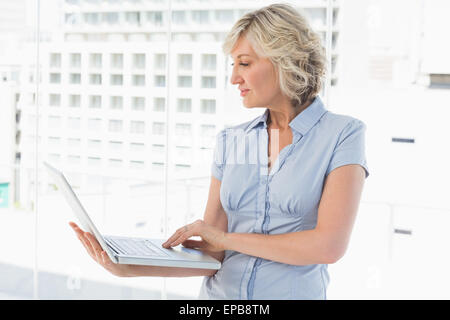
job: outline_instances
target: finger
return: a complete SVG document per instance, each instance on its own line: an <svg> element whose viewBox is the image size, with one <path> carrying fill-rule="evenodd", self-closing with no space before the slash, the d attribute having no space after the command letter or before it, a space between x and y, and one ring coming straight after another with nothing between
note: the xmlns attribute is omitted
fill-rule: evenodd
<svg viewBox="0 0 450 320"><path fill-rule="evenodd" d="M169 245L172 246L176 246L187 240L189 238L193 236L198 235L195 229L192 229L182 234Z"/></svg>
<svg viewBox="0 0 450 320"><path fill-rule="evenodd" d="M84 233L84 231L78 227L79 226L72 222L69 222L69 224L71 227L77 234Z"/></svg>
<svg viewBox="0 0 450 320"><path fill-rule="evenodd" d="M69 225L73 228L79 228L77 224L75 222L71 221L69 221Z"/></svg>
<svg viewBox="0 0 450 320"><path fill-rule="evenodd" d="M189 239L182 242L182 244L183 246L189 248L203 248L207 247L208 244L204 241L200 240L189 240Z"/></svg>
<svg viewBox="0 0 450 320"><path fill-rule="evenodd" d="M80 234L82 235L78 235L79 240L80 240L88 253L91 257L91 258L96 259L96 256L91 245L89 241L84 235L85 234Z"/></svg>
<svg viewBox="0 0 450 320"><path fill-rule="evenodd" d="M202 220L198 220L184 227L184 232L180 234L178 238L173 241L170 245L172 246L176 246L182 243L188 239L193 236L200 236L201 231L203 226L203 222Z"/></svg>
<svg viewBox="0 0 450 320"><path fill-rule="evenodd" d="M91 245L93 251L96 257L98 262L101 263L102 261L101 255L102 249L95 237L90 233L88 232L86 232L86 237Z"/></svg>
<svg viewBox="0 0 450 320"><path fill-rule="evenodd" d="M166 247L177 238L179 237L179 235L178 231L176 232L169 237L162 245L164 247Z"/></svg>
<svg viewBox="0 0 450 320"><path fill-rule="evenodd" d="M174 243L185 235L185 232L181 231L177 231L174 235L169 238L163 245L165 248L173 246L173 242Z"/></svg>
<svg viewBox="0 0 450 320"><path fill-rule="evenodd" d="M69 224L75 232L76 233L78 238L82 244L85 248L88 253L91 257L91 258L96 259L96 256L91 244L87 238L86 239L85 232L81 229L79 228L77 224L71 221Z"/></svg>
<svg viewBox="0 0 450 320"><path fill-rule="evenodd" d="M106 251L102 251L101 254L103 263L105 264L103 265L109 266L113 263L112 262L109 257Z"/></svg>
<svg viewBox="0 0 450 320"><path fill-rule="evenodd" d="M98 263L102 261L101 254L102 249L98 242L93 235L87 232L86 233L86 237L91 247L92 251L97 259Z"/></svg>
<svg viewBox="0 0 450 320"><path fill-rule="evenodd" d="M165 243L161 244L164 246L162 247L167 247L173 242L177 239L185 232L188 230L188 225L182 227L177 230L176 231L173 235L168 238Z"/></svg>

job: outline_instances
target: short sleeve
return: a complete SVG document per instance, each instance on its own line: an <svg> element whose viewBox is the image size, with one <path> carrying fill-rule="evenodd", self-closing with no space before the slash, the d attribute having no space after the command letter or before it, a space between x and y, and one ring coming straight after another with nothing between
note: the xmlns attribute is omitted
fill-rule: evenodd
<svg viewBox="0 0 450 320"><path fill-rule="evenodd" d="M326 176L333 170L341 166L352 164L359 164L364 168L366 179L369 175L369 173L365 155L365 137L366 125L361 121L357 119L353 119L342 131L337 144L334 150L326 172Z"/></svg>
<svg viewBox="0 0 450 320"><path fill-rule="evenodd" d="M216 140L213 155L213 159L211 167L211 174L216 178L219 180L222 180L225 155L225 130L221 130L216 136Z"/></svg>

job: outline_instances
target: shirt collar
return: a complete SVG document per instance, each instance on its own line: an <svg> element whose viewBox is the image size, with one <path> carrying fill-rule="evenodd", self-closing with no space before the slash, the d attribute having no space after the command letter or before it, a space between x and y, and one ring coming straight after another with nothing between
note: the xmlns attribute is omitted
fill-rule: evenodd
<svg viewBox="0 0 450 320"><path fill-rule="evenodd" d="M298 132L303 136L307 134L307 133L320 119L327 111L320 97L316 96L311 104L304 110L295 117L289 124L290 127ZM269 109L266 109L264 113L252 121L247 128L245 132L248 133L252 129L256 127L262 123L265 129L267 127L267 120L269 113Z"/></svg>

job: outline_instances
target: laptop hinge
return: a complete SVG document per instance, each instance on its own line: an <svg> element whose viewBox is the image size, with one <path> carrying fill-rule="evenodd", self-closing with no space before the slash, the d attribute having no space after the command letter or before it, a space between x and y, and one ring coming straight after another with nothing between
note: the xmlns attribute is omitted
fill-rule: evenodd
<svg viewBox="0 0 450 320"><path fill-rule="evenodd" d="M110 249L117 255L120 255L121 254L119 250L111 243L112 242L107 239L109 238L104 237L105 240Z"/></svg>

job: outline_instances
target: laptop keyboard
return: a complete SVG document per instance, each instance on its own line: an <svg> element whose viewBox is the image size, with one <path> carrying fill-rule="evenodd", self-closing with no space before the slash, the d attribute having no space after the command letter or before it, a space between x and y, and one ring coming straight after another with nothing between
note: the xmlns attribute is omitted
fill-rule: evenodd
<svg viewBox="0 0 450 320"><path fill-rule="evenodd" d="M123 254L137 256L167 256L167 254L155 247L150 241L142 239L124 238L112 238L108 237L107 240L113 244L115 248L117 248Z"/></svg>

